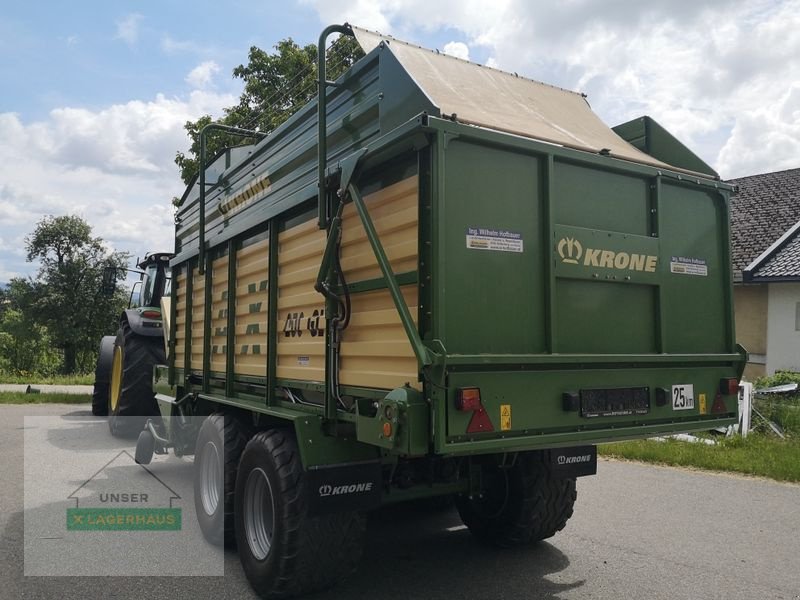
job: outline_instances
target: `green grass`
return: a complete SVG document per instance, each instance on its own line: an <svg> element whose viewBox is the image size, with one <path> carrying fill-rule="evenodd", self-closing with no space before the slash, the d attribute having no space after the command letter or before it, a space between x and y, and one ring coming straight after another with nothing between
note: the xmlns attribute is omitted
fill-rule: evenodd
<svg viewBox="0 0 800 600"><path fill-rule="evenodd" d="M663 442L648 440L640 440L602 445L598 446L599 455L659 464L738 473L765 477L781 481L800 482L800 439L796 438L781 439L761 434L752 434L745 438L736 437L719 440L717 445L713 446L699 443L684 442L671 439Z"/></svg>
<svg viewBox="0 0 800 600"><path fill-rule="evenodd" d="M27 394L23 392L0 392L0 404L34 404L51 403L74 404L82 404L91 402L91 396L87 394L42 393L32 394Z"/></svg>
<svg viewBox="0 0 800 600"><path fill-rule="evenodd" d="M35 385L40 384L69 385L92 385L94 382L94 374L83 374L44 376L33 374L22 374L16 375L0 373L0 384L31 384Z"/></svg>

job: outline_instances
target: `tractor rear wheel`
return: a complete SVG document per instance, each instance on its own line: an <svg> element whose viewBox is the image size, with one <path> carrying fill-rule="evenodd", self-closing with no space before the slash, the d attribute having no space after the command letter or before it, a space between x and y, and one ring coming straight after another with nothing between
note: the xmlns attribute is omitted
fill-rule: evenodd
<svg viewBox="0 0 800 600"><path fill-rule="evenodd" d="M101 339L95 373L95 378L93 387L92 404L92 413L96 416L104 416L108 415L108 410L109 390L115 342L115 336L105 336Z"/></svg>
<svg viewBox="0 0 800 600"><path fill-rule="evenodd" d="M482 542L503 547L521 546L548 538L564 528L572 513L577 494L575 478L558 478L554 477L545 453L539 452L519 453L513 466L505 468L493 465L484 467L483 479L487 484L481 497L458 496L457 504L462 520L476 538Z"/></svg>
<svg viewBox="0 0 800 600"><path fill-rule="evenodd" d="M235 546L234 527L234 500L236 476L240 456L248 441L247 431L244 425L235 418L219 413L214 413L205 419L200 429L195 447L194 482L194 501L199 526L206 540L215 545Z"/></svg>
<svg viewBox="0 0 800 600"><path fill-rule="evenodd" d="M134 333L127 321L124 321L116 339L113 353L109 394L108 424L111 434L117 437L135 437L143 428L148 418L158 416L159 412L152 386L153 367L157 364L165 362L163 339L159 337L146 337Z"/></svg>
<svg viewBox="0 0 800 600"><path fill-rule="evenodd" d="M237 546L244 572L255 591L263 598L287 598L328 588L354 571L362 552L365 523L364 515L356 511L316 516L308 515L309 497L297 444L293 433L279 428L257 433L248 443L241 457L236 480L235 501L235 530Z"/></svg>

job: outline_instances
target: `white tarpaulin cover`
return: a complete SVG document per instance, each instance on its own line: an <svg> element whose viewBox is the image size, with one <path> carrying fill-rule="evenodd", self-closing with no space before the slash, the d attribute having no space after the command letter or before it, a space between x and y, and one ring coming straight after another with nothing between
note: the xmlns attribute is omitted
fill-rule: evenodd
<svg viewBox="0 0 800 600"><path fill-rule="evenodd" d="M367 54L385 40L389 49L413 79L441 111L443 116L456 115L457 120L568 147L597 153L603 151L615 157L658 167L676 169L642 152L621 138L595 115L582 94L555 87L406 43L389 36L353 27L356 39Z"/></svg>

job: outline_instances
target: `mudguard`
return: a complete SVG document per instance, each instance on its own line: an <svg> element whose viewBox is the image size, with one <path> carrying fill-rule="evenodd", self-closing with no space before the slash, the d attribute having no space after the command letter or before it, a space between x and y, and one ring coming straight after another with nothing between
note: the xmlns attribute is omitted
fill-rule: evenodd
<svg viewBox="0 0 800 600"><path fill-rule="evenodd" d="M163 327L162 318L155 319L143 317L140 311L144 309L131 308L124 311L123 318L127 320L133 332L138 335L153 337L163 337Z"/></svg>

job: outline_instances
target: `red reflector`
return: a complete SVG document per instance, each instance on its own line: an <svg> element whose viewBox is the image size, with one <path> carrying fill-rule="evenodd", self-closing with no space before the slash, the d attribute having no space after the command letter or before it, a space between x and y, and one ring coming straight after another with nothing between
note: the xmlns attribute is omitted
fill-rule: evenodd
<svg viewBox="0 0 800 600"><path fill-rule="evenodd" d="M467 433L471 433L490 432L495 430L487 413L483 407L481 406L474 412L467 429Z"/></svg>
<svg viewBox="0 0 800 600"><path fill-rule="evenodd" d="M145 310L141 312L141 316L145 318L154 319L160 319L161 317L161 312L156 310Z"/></svg>
<svg viewBox="0 0 800 600"><path fill-rule="evenodd" d="M738 394L739 383L736 378L724 378L720 380L719 392L724 395L733 395Z"/></svg>
<svg viewBox="0 0 800 600"><path fill-rule="evenodd" d="M716 396L711 410L712 414L726 413L727 409L721 394L719 392Z"/></svg>
<svg viewBox="0 0 800 600"><path fill-rule="evenodd" d="M456 408L461 411L467 412L482 409L481 403L480 392L480 388L461 388L457 390L456 401Z"/></svg>

